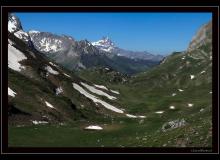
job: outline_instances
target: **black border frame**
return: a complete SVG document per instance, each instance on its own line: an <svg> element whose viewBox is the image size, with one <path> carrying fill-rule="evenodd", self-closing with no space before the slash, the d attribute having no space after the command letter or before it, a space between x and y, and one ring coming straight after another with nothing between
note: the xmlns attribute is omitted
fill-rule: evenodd
<svg viewBox="0 0 220 160"><path fill-rule="evenodd" d="M1 153L7 154L18 153L51 153L55 154L60 153L128 153L192 153L210 153L219 153L219 113L219 103L218 99L219 91L218 93L219 81L218 73L219 69L218 57L219 51L219 6L89 6L60 6L62 7L54 6L1 6L2 24L1 22L2 29L1 46L2 64L1 68L2 74L2 81L1 85L2 91L2 102L1 106L2 110L2 116L1 122L2 136ZM88 147L82 148L37 148L33 147L29 148L25 147L8 147L8 118L7 101L8 97L7 92L7 73L8 71L7 64L7 45L8 32L7 30L8 12L212 12L213 16L212 22L213 24L213 106L213 110L212 114L213 120L213 148L170 148L166 147L160 148L134 148L136 147L128 148L86 148Z"/></svg>

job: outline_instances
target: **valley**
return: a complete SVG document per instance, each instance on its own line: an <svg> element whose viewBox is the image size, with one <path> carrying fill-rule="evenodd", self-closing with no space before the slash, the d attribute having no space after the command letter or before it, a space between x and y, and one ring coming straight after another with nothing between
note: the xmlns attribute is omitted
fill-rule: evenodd
<svg viewBox="0 0 220 160"><path fill-rule="evenodd" d="M17 17L9 14L8 44L8 145L12 147L212 147L212 25L211 21L202 26L191 41L187 50L182 52L175 52L166 57L149 55L144 58L142 56L132 59L133 53L127 54L122 49L114 48L113 42L106 38L95 43L87 41L76 41L72 38L67 36L57 36L50 33L33 31L26 33L22 28L21 23ZM108 51L117 50L113 55ZM106 41L108 48L102 46ZM124 54L130 56L120 56L116 54Z"/></svg>

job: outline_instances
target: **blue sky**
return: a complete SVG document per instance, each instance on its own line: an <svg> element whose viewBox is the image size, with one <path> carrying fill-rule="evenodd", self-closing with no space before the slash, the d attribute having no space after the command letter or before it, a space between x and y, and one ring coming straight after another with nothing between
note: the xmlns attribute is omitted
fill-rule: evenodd
<svg viewBox="0 0 220 160"><path fill-rule="evenodd" d="M116 44L118 46L122 48L137 51L148 51L157 54L168 54L174 51L182 51L186 49L191 39L201 25L208 22L212 17L212 13L15 13L21 20L24 31L34 30L50 32L60 35L64 34L69 35L78 40L86 39L90 41L96 41L100 39L104 36L109 36Z"/></svg>

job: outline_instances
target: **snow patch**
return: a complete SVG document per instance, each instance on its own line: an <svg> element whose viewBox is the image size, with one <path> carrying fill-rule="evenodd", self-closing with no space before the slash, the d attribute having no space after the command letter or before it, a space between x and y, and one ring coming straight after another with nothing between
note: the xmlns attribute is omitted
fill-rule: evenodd
<svg viewBox="0 0 220 160"><path fill-rule="evenodd" d="M205 72L204 70L199 73L202 74L206 72L206 70Z"/></svg>
<svg viewBox="0 0 220 160"><path fill-rule="evenodd" d="M21 30L18 31L13 34L18 38L27 42L28 40L29 42L29 37L27 33Z"/></svg>
<svg viewBox="0 0 220 160"><path fill-rule="evenodd" d="M188 107L191 107L195 104L188 103Z"/></svg>
<svg viewBox="0 0 220 160"><path fill-rule="evenodd" d="M57 39L56 40L52 40L49 38L44 38L42 39L41 39L39 43L40 43L41 51L48 52L58 52L62 47L61 48L62 44L62 41Z"/></svg>
<svg viewBox="0 0 220 160"><path fill-rule="evenodd" d="M120 94L118 91L110 90L111 92L116 94Z"/></svg>
<svg viewBox="0 0 220 160"><path fill-rule="evenodd" d="M146 116L137 116L140 118L146 118Z"/></svg>
<svg viewBox="0 0 220 160"><path fill-rule="evenodd" d="M163 111L159 111L155 112L157 114L161 114L165 112Z"/></svg>
<svg viewBox="0 0 220 160"><path fill-rule="evenodd" d="M9 44L8 45L8 67L16 71L21 71L21 69L25 69L25 66L22 66L19 62L28 58L20 51L14 47Z"/></svg>
<svg viewBox="0 0 220 160"><path fill-rule="evenodd" d="M95 96L89 93L80 86L78 84L74 83L73 84L74 89L75 89L82 94L93 101L95 103L99 103L101 104L106 108L115 112L120 113L124 113L123 111L107 103L106 102L99 99Z"/></svg>
<svg viewBox="0 0 220 160"><path fill-rule="evenodd" d="M185 90L179 89L178 90L178 91L183 92Z"/></svg>
<svg viewBox="0 0 220 160"><path fill-rule="evenodd" d="M36 34L41 32L33 30L32 30L28 32L31 33L36 33Z"/></svg>
<svg viewBox="0 0 220 160"><path fill-rule="evenodd" d="M63 73L65 76L71 78L71 76L65 73Z"/></svg>
<svg viewBox="0 0 220 160"><path fill-rule="evenodd" d="M194 75L190 75L190 79L194 79L196 77Z"/></svg>
<svg viewBox="0 0 220 160"><path fill-rule="evenodd" d="M16 20L13 15L12 20L9 20L8 23L8 30L9 32L13 32L17 29L17 25L18 25Z"/></svg>
<svg viewBox="0 0 220 160"><path fill-rule="evenodd" d="M46 70L50 73L54 75L58 75L59 73L51 68L50 66L46 66L45 69Z"/></svg>
<svg viewBox="0 0 220 160"><path fill-rule="evenodd" d="M48 106L50 108L54 108L55 110L55 107L52 107L54 106L49 103L50 102L45 101L46 106Z"/></svg>
<svg viewBox="0 0 220 160"><path fill-rule="evenodd" d="M203 112L205 110L202 108L201 107L200 112Z"/></svg>
<svg viewBox="0 0 220 160"><path fill-rule="evenodd" d="M172 93L172 96L176 96L176 93Z"/></svg>
<svg viewBox="0 0 220 160"><path fill-rule="evenodd" d="M17 93L13 91L13 90L8 87L8 95L11 95L9 96L15 97L15 96Z"/></svg>
<svg viewBox="0 0 220 160"><path fill-rule="evenodd" d="M132 118L139 118L137 116L129 114L126 114L127 117Z"/></svg>
<svg viewBox="0 0 220 160"><path fill-rule="evenodd" d="M53 66L58 68L58 66L51 62L48 63L51 64Z"/></svg>
<svg viewBox="0 0 220 160"><path fill-rule="evenodd" d="M109 99L113 100L118 99L116 97L108 95L108 94L100 90L96 89L96 88L85 83L82 82L80 83L90 91L98 95L104 96L108 98Z"/></svg>
<svg viewBox="0 0 220 160"><path fill-rule="evenodd" d="M137 116L129 114L126 114L127 117L132 118L146 118L146 116Z"/></svg>
<svg viewBox="0 0 220 160"><path fill-rule="evenodd" d="M47 124L49 122L45 121L39 121L35 120L31 122L36 125L41 124Z"/></svg>
<svg viewBox="0 0 220 160"><path fill-rule="evenodd" d="M172 109L175 109L175 106L171 106L168 108Z"/></svg>
<svg viewBox="0 0 220 160"><path fill-rule="evenodd" d="M87 127L85 127L85 129L90 130L103 130L103 128L97 125L91 125Z"/></svg>
<svg viewBox="0 0 220 160"><path fill-rule="evenodd" d="M58 95L63 92L63 90L61 86L57 88L56 89L56 95Z"/></svg>
<svg viewBox="0 0 220 160"><path fill-rule="evenodd" d="M97 84L93 85L98 88L108 90L105 86L101 85L95 85Z"/></svg>

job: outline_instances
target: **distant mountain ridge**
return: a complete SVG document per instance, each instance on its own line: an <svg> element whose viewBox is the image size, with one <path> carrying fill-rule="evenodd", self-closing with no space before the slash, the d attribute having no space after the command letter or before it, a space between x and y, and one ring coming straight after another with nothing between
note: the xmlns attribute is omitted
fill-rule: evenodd
<svg viewBox="0 0 220 160"><path fill-rule="evenodd" d="M76 41L75 39L69 36L63 35L56 35L52 33L46 32L41 32L33 30L27 32L23 32L21 23L18 17L13 14L9 15L8 25L9 33L14 35L33 46L36 50L54 60L58 63L71 70L76 70L85 69L93 67L108 67L123 73L128 74L132 74L140 72L144 70L152 67L158 64L162 58L147 53L141 54L136 55L136 52L132 52L123 50L115 46L113 42L107 37L97 42L90 42L87 40Z"/></svg>
<svg viewBox="0 0 220 160"><path fill-rule="evenodd" d="M155 55L150 53L146 51L135 51L127 50L117 47L112 41L109 37L103 37L102 39L96 42L92 42L92 45L100 49L100 50L108 52L118 56L122 56L127 58L134 59L149 60L156 61L160 61L165 57L161 55Z"/></svg>

